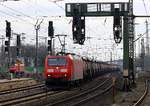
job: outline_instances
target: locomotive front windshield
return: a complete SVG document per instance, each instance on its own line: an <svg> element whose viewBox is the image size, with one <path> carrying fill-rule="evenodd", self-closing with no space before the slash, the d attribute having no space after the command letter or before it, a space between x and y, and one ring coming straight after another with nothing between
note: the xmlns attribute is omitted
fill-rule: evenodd
<svg viewBox="0 0 150 106"><path fill-rule="evenodd" d="M65 66L67 63L66 59L64 58L49 58L48 61L48 66Z"/></svg>

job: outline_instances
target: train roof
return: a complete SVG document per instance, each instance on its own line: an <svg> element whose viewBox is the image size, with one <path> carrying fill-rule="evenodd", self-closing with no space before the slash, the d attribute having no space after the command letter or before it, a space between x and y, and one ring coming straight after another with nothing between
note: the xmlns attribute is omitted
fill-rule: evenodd
<svg viewBox="0 0 150 106"><path fill-rule="evenodd" d="M106 64L110 64L110 63L97 60L92 59L94 58L89 58L85 56L81 56L74 53L73 53L59 52L57 53L55 54L57 55L51 56L47 56L50 57L57 57L58 56L63 57L71 55L73 58L77 58L77 57L82 59L83 61L92 62ZM114 64L112 65L116 65L118 64Z"/></svg>
<svg viewBox="0 0 150 106"><path fill-rule="evenodd" d="M63 52L59 52L55 54L57 55L55 56L62 56L73 55L77 55L74 53L69 53Z"/></svg>
<svg viewBox="0 0 150 106"><path fill-rule="evenodd" d="M59 57L57 58L61 57L59 58L64 57L69 57L67 56L74 58L75 59L79 58L77 59L81 59L81 56L79 55L77 55L73 53L68 53L60 52L55 55L48 55L47 58L52 58Z"/></svg>

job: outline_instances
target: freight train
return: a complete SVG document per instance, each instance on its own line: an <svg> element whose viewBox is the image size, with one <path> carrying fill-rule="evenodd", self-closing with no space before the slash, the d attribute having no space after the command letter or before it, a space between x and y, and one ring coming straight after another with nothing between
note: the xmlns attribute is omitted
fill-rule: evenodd
<svg viewBox="0 0 150 106"><path fill-rule="evenodd" d="M96 77L106 73L110 73L115 71L119 71L119 69L118 65L113 64L109 64L105 62L101 62L92 60L87 59L89 58L82 57L78 55L70 53L68 53L64 55L51 56L47 56L45 59L45 66L44 70L45 78L45 82L46 86L54 88L66 85L65 86L69 87L82 81L92 79Z"/></svg>

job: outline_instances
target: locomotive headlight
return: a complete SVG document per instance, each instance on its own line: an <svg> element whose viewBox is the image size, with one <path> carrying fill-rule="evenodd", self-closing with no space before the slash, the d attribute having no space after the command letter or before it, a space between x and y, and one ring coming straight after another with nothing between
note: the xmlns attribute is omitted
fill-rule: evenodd
<svg viewBox="0 0 150 106"><path fill-rule="evenodd" d="M48 72L54 72L54 70L52 69L48 69Z"/></svg>
<svg viewBox="0 0 150 106"><path fill-rule="evenodd" d="M60 72L67 72L67 69L60 69Z"/></svg>

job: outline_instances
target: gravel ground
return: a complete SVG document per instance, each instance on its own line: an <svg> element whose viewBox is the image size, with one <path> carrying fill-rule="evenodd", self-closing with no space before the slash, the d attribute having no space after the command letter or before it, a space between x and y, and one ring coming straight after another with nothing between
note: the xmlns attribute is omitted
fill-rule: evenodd
<svg viewBox="0 0 150 106"><path fill-rule="evenodd" d="M19 79L5 80L0 80L0 91L12 89L23 87L37 84L37 81L27 78L21 78Z"/></svg>
<svg viewBox="0 0 150 106"><path fill-rule="evenodd" d="M147 93L146 97L141 105L142 106L150 106L150 85L149 85L148 90L148 95ZM149 81L148 83L149 84Z"/></svg>
<svg viewBox="0 0 150 106"><path fill-rule="evenodd" d="M132 90L128 92L122 92L122 91L117 93L117 95L115 97L115 104L111 105L114 106L131 106L136 102L137 102L138 99L143 95L145 88L145 83L143 79L136 79L136 87L134 88L132 88Z"/></svg>

